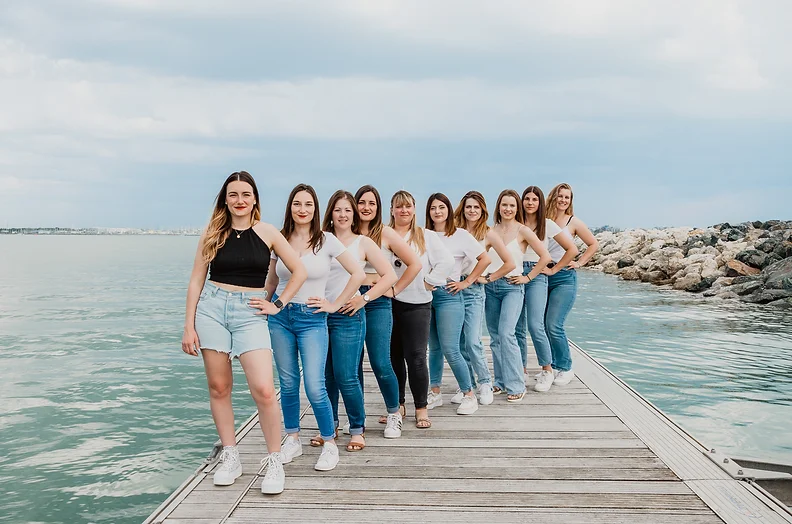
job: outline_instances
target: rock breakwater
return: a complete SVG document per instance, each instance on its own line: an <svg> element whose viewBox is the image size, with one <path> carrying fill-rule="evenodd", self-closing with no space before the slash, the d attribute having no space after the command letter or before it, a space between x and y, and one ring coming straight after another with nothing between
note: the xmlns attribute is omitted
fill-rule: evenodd
<svg viewBox="0 0 792 524"><path fill-rule="evenodd" d="M683 227L660 229L633 229L617 232L606 230L595 233L601 247L586 267L620 276L624 279L670 286L676 289L729 299L792 308L792 221L771 220L766 222L749 222L733 225L726 223L702 229Z"/></svg>

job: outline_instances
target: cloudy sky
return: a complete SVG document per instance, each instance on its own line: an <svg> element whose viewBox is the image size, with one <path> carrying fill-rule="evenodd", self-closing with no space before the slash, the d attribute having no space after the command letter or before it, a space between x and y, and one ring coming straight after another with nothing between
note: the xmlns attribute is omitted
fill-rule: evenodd
<svg viewBox="0 0 792 524"><path fill-rule="evenodd" d="M165 228L203 225L222 180L233 170L248 169L258 180L265 217L279 226L289 189L297 182L313 183L324 201L333 190L374 183L386 196L403 187L421 199L439 190L455 201L468 189L478 189L494 200L501 188L539 185L547 190L562 180L574 185L576 214L592 226L706 225L719 222L777 218L790 219L792 168L792 104L792 6L784 0L709 1L603 0L492 1L440 0L224 0L2 0L0 8L0 226L88 226Z"/></svg>

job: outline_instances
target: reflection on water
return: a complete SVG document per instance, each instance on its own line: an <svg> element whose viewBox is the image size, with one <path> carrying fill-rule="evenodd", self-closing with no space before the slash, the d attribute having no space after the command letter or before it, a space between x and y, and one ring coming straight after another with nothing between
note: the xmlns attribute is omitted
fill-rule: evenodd
<svg viewBox="0 0 792 524"><path fill-rule="evenodd" d="M569 321L570 337L706 445L724 449L736 456L751 456L792 463L792 409L792 314L772 308L727 301L711 301L699 296L657 288L648 284L621 281L612 276L590 272L581 272L578 300Z"/></svg>
<svg viewBox="0 0 792 524"><path fill-rule="evenodd" d="M184 294L197 238L167 237L0 237L0 428L0 482L4 487L3 516L11 521L140 523L209 453L216 438L208 407L205 379L200 361L180 352ZM706 444L756 456L792 460L789 407L792 402L792 324L790 314L755 306L702 301L699 297L667 291L595 273L581 272L579 297L569 321L569 336ZM239 423L254 410L241 371L236 367L234 400Z"/></svg>

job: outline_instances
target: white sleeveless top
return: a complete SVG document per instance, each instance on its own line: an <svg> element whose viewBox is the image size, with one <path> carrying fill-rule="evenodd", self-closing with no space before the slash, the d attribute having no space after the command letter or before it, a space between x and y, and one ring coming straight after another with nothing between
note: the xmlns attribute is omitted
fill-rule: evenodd
<svg viewBox="0 0 792 524"><path fill-rule="evenodd" d="M339 297L349 281L350 275L342 265L334 258L330 263L329 273L325 292L325 296L328 301L333 302ZM346 249L355 256L361 266L365 266L362 257L360 247L360 243L362 236L358 235L355 239ZM356 292L353 296L357 296L360 292Z"/></svg>
<svg viewBox="0 0 792 524"><path fill-rule="evenodd" d="M311 250L300 258L307 271L307 279L290 302L300 304L305 304L308 298L314 296L324 296L329 275L330 263L347 249L332 233L323 232L324 240L321 248L315 253ZM278 296L282 294L291 276L291 272L279 258L273 252L273 256L276 260L276 273L279 280L276 292Z"/></svg>
<svg viewBox="0 0 792 524"><path fill-rule="evenodd" d="M566 252L566 250L552 238L547 239L548 244L547 245L552 261L556 264L563 257ZM569 231L569 223L571 222L572 216L570 216L565 227L561 229L561 233L562 232L569 236L570 239L574 240L574 239ZM559 227L554 221L550 221L557 227Z"/></svg>
<svg viewBox="0 0 792 524"><path fill-rule="evenodd" d="M504 276L518 276L522 274L522 265L521 263L523 254L518 241L515 237L510 243L506 245L506 248L515 263L515 268ZM504 263L494 248L491 247L488 252L492 262L485 273L493 273L499 269Z"/></svg>
<svg viewBox="0 0 792 524"><path fill-rule="evenodd" d="M546 219L545 233L545 237L543 241L546 249L550 250L549 243L555 236L562 232L562 229L553 221L549 219ZM540 258L529 244L523 256L523 262L538 262ZM557 246L557 242L553 241L556 244Z"/></svg>

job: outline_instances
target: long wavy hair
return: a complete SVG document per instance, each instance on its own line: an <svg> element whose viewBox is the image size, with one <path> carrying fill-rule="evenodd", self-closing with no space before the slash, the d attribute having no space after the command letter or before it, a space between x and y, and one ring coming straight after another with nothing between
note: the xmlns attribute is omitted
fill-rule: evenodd
<svg viewBox="0 0 792 524"><path fill-rule="evenodd" d="M410 235L406 242L412 243L418 248L418 252L421 256L426 250L424 234L422 229L417 226L415 213L409 225ZM394 208L410 203L415 207L415 199L410 193L404 190L400 190L395 193L391 199L391 210L390 227L395 227L395 219L393 215Z"/></svg>
<svg viewBox="0 0 792 524"><path fill-rule="evenodd" d="M374 217L370 222L368 228L368 237L372 239L377 245L381 247L382 241L382 232L383 228L382 213L382 203L380 195L376 188L371 185L364 185L358 189L354 196L355 202L355 208L357 212L357 204L365 193L370 192L374 195L377 207L377 212Z"/></svg>
<svg viewBox="0 0 792 524"><path fill-rule="evenodd" d="M539 201L538 207L536 213L536 226L533 230L539 239L544 241L546 232L546 208L544 195L541 189L537 186L529 186L523 191L520 205L523 206L523 211L525 211L522 203L528 194L533 194L537 196ZM525 212L525 220L527 220L527 212Z"/></svg>
<svg viewBox="0 0 792 524"><path fill-rule="evenodd" d="M457 227L465 229L467 224L467 220L464 213L465 204L468 199L475 199L481 208L481 216L473 226L471 234L479 241L483 240L489 230L487 222L489 216L484 196L479 191L468 191L463 197L454 212L454 220Z"/></svg>
<svg viewBox="0 0 792 524"><path fill-rule="evenodd" d="M500 206L503 198L510 196L514 198L517 205L516 215L515 218L520 224L524 224L524 214L521 200L517 192L512 189L505 189L499 194L494 213L494 223L497 224L501 223L502 219L500 211Z"/></svg>
<svg viewBox="0 0 792 524"><path fill-rule="evenodd" d="M353 212L353 216L351 230L355 235L360 235L360 216L357 207L356 201L354 197L350 192L343 190L337 190L330 198L326 210L322 224L322 230L327 232L334 233L334 228L332 219L333 211L339 200L346 199L350 204Z"/></svg>
<svg viewBox="0 0 792 524"><path fill-rule="evenodd" d="M321 249L324 240L321 226L320 211L318 200L315 190L311 185L301 183L294 187L289 196L286 207L283 224L281 232L286 239L289 240L295 229L295 222L293 218L291 209L292 203L299 192L304 191L309 193L314 203L314 213L311 221L309 230L310 234L309 246L312 250L315 253Z"/></svg>
<svg viewBox="0 0 792 524"><path fill-rule="evenodd" d="M211 218L205 232L204 242L201 250L204 261L208 264L214 259L219 249L223 247L230 234L232 221L231 214L226 203L227 188L230 183L236 181L245 182L251 186L255 201L250 217L250 225L252 226L260 220L261 215L260 211L259 196L256 184L252 176L245 171L231 173L225 181L216 198Z"/></svg>
<svg viewBox="0 0 792 524"><path fill-rule="evenodd" d="M449 236L453 235L456 231L457 228L454 222L453 215L453 208L449 198L445 195L441 193L434 193L428 198L426 206L426 229L435 231L435 226L430 214L430 209L433 201L437 200L443 203L447 208L448 212L448 216L446 220L444 235Z"/></svg>
<svg viewBox="0 0 792 524"><path fill-rule="evenodd" d="M557 207L557 200L560 190L565 189L570 190L570 202L569 206L565 212L566 215L572 216L574 215L573 206L573 200L574 194L570 185L566 183L560 183L553 188L548 195L547 202L547 208L546 215L552 220L556 220L558 210Z"/></svg>

